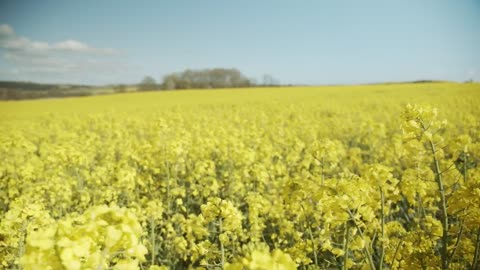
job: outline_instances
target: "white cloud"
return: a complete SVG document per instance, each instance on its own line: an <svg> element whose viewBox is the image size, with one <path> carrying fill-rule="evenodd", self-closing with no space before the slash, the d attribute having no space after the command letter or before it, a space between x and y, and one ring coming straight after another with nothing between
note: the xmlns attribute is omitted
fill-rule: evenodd
<svg viewBox="0 0 480 270"><path fill-rule="evenodd" d="M85 44L81 42L74 40L68 40L66 41L60 42L53 45L52 47L56 49L67 50L83 52L84 51L88 51L90 48Z"/></svg>
<svg viewBox="0 0 480 270"><path fill-rule="evenodd" d="M108 48L98 48L92 47L82 42L72 39L50 44L46 42L36 41L32 41L28 38L17 36L12 27L6 24L2 24L0 27L0 48L7 49L5 50L19 51L18 53L22 52L27 54L43 52L51 52L60 51L84 53L101 54L111 54L115 53L115 50Z"/></svg>
<svg viewBox="0 0 480 270"><path fill-rule="evenodd" d="M26 37L18 36L15 32L12 27L3 23L0 27L0 50L4 50L3 57L7 62L10 70L15 70L15 78L19 78L27 80L36 80L39 78L43 80L58 81L58 77L62 76L61 81L67 81L71 78L77 81L83 78L85 82L99 83L102 77L108 77L126 69L126 65L118 62L114 57L119 55L116 50L109 48L101 48L93 47L83 42L72 39L51 43L40 41L33 41ZM100 83L111 83L106 81Z"/></svg>

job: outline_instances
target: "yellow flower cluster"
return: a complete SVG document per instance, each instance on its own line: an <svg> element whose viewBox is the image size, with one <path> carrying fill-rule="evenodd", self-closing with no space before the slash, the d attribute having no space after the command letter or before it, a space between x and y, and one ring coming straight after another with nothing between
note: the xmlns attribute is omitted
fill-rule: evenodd
<svg viewBox="0 0 480 270"><path fill-rule="evenodd" d="M338 87L228 90L136 93L98 97L0 103L0 269L151 269L480 269L480 120L480 84L436 83Z"/></svg>
<svg viewBox="0 0 480 270"><path fill-rule="evenodd" d="M283 253L282 251L277 249L270 253L260 249L256 250L253 250L249 256L241 259L241 262L236 262L231 264L227 264L224 269L229 270L240 270L244 269L257 270L295 270L297 266L288 254Z"/></svg>
<svg viewBox="0 0 480 270"><path fill-rule="evenodd" d="M97 206L87 210L80 216L67 217L48 227L31 232L28 236L26 252L20 261L25 269L67 269L71 270L90 269L107 269L111 267L118 270L129 269L139 269L138 263L144 261L147 250L139 241L142 232L142 228L132 213L123 208L103 206Z"/></svg>

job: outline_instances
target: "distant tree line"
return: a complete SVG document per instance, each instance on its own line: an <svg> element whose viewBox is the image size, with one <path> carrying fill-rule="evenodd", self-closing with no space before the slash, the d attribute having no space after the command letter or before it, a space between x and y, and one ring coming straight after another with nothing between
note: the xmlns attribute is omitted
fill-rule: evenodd
<svg viewBox="0 0 480 270"><path fill-rule="evenodd" d="M135 85L117 84L102 86L77 85L67 84L47 84L17 81L0 81L0 100L12 100L67 97L80 96L86 96L113 93L122 93L136 91L150 91L165 90L188 89L240 88L263 86L278 86L279 82L272 76L267 74L262 76L259 83L254 79L248 78L237 69L233 68L215 68L211 69L192 70L188 69L181 72L177 72L169 74L160 79L158 84L153 77L149 76L144 77L141 82Z"/></svg>
<svg viewBox="0 0 480 270"><path fill-rule="evenodd" d="M61 84L47 84L30 82L14 81L0 81L0 89L5 90L12 89L16 90L29 91L35 91L58 90L77 90L82 89L93 88L92 86L86 85Z"/></svg>
<svg viewBox="0 0 480 270"><path fill-rule="evenodd" d="M0 81L0 100L17 100L26 99L49 98L55 98L73 96L85 96L92 95L92 91L94 87L86 85L57 84L46 84L29 82L13 81Z"/></svg>
<svg viewBox="0 0 480 270"><path fill-rule="evenodd" d="M215 68L216 69L193 70L188 69L182 72L170 74L163 78L163 89L171 90L172 89L193 89L191 88L199 89L222 88L229 88L250 87L253 83L237 69L233 69Z"/></svg>
<svg viewBox="0 0 480 270"><path fill-rule="evenodd" d="M30 99L53 98L72 97L89 96L94 95L93 91L89 91L85 90L72 92L73 91L55 89L45 90L27 90L5 89L0 89L0 100L19 100Z"/></svg>
<svg viewBox="0 0 480 270"><path fill-rule="evenodd" d="M257 86L278 86L279 82L272 76L267 74L262 77L263 84L257 84L255 80L248 78L237 69L217 68L211 69L194 70L188 69L182 72L177 72L169 74L163 77L161 83L157 83L151 76L147 76L139 83L137 88L139 91L158 90L192 89L203 89L226 88L241 88Z"/></svg>

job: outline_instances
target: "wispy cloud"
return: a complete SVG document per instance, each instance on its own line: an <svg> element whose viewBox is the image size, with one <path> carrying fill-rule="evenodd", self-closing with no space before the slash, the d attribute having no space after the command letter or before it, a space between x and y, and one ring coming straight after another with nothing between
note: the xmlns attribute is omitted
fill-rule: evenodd
<svg viewBox="0 0 480 270"><path fill-rule="evenodd" d="M40 41L35 41L28 38L17 35L12 27L3 23L0 27L0 49L4 51L3 57L9 64L9 70L3 70L0 74L11 74L13 79L51 81L61 81L66 82L70 80L77 82L96 83L105 81L108 77L118 77L118 73L127 68L126 65L119 62L117 58L119 52L111 48L97 48L80 41L71 39L52 43Z"/></svg>
<svg viewBox="0 0 480 270"><path fill-rule="evenodd" d="M12 27L6 24L2 24L0 27L0 47L9 51L17 53L24 53L29 54L47 52L67 52L78 53L99 54L110 55L116 53L115 49L107 48L96 48L79 41L71 39L51 44L46 42L37 41L33 41L25 37L21 37L16 34Z"/></svg>

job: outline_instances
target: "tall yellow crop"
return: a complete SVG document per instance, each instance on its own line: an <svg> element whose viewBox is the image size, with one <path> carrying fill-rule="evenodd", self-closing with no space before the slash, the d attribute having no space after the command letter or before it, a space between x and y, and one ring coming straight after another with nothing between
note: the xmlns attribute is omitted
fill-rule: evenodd
<svg viewBox="0 0 480 270"><path fill-rule="evenodd" d="M480 84L431 83L357 86L273 88L135 93L107 96L11 102L0 102L0 263L6 269L292 269L478 269L480 265L480 145Z"/></svg>

